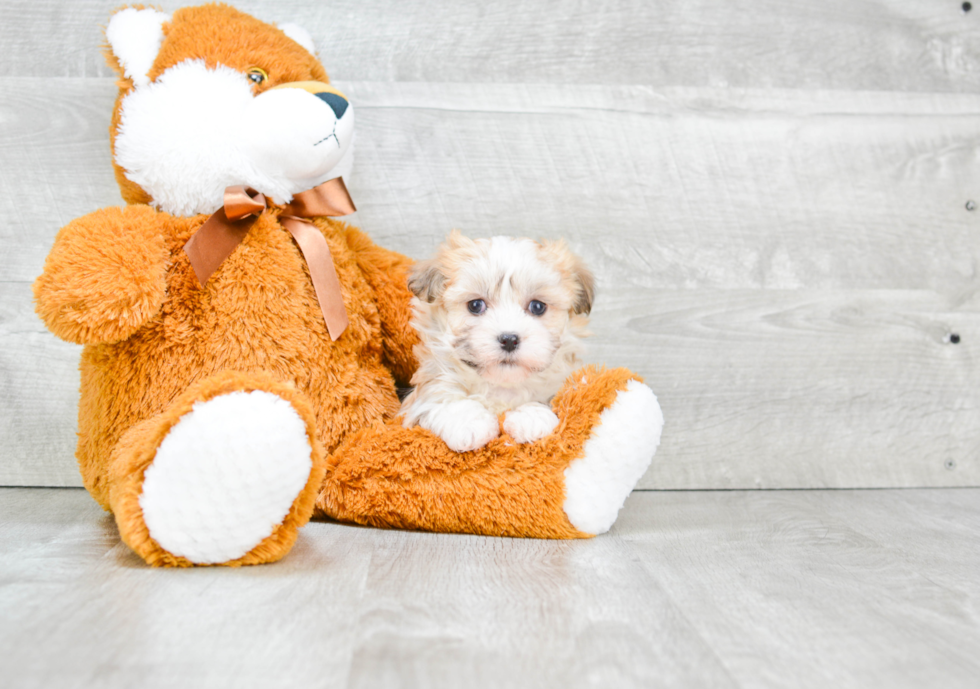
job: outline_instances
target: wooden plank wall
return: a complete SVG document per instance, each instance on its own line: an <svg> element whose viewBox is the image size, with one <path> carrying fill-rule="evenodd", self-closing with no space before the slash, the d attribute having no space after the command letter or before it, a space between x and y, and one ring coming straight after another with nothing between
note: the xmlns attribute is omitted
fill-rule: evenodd
<svg viewBox="0 0 980 689"><path fill-rule="evenodd" d="M416 257L426 256L453 226L475 236L514 234L568 238L599 275L590 359L634 368L656 389L667 419L662 446L642 488L788 488L980 485L980 281L980 209L980 156L980 12L947 0L703 0L460 3L453 0L354 0L321 2L237 2L239 7L269 21L298 21L311 31L325 66L357 108L359 139L351 190L360 209L354 220L382 244ZM107 129L115 87L99 52L100 30L117 1L11 0L0 2L0 183L0 485L79 485L73 457L78 348L54 340L33 314L29 291L58 228L74 217L120 201L109 165Z"/></svg>

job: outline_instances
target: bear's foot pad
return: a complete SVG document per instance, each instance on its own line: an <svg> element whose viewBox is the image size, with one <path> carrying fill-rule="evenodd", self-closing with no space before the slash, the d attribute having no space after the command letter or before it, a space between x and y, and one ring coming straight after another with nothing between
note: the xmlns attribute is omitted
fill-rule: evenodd
<svg viewBox="0 0 980 689"><path fill-rule="evenodd" d="M199 403L172 428L158 448L152 464L146 470L139 502L150 535L163 549L197 564L216 564L240 558L272 534L283 521L308 480L312 469L311 450L304 422L289 402L267 391L231 392Z"/></svg>
<svg viewBox="0 0 980 689"><path fill-rule="evenodd" d="M617 396L615 402L603 411L598 424L584 446L583 456L573 461L564 472L566 493L564 512L574 527L587 534L601 534L609 530L628 496L649 465L659 443L664 418L655 396L650 388L632 379Z"/></svg>

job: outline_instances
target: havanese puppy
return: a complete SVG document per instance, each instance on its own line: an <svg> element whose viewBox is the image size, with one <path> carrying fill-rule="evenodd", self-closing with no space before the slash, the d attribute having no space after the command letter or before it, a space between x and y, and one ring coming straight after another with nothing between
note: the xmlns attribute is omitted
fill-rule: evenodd
<svg viewBox="0 0 980 689"><path fill-rule="evenodd" d="M413 293L414 325L422 339L415 351L420 365L411 382L414 388L401 405L405 427L419 425L440 436L453 451L462 452L478 449L500 434L498 415L505 413L503 430L519 443L533 442L551 433L559 422L548 403L579 361L594 294L593 275L562 241L539 243L529 239L504 237L472 240L454 230L432 259L416 264L408 283Z"/></svg>

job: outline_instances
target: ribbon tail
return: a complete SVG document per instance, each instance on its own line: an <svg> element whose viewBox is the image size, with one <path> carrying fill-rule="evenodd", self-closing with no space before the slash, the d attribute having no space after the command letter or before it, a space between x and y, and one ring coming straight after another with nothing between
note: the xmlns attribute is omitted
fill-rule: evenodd
<svg viewBox="0 0 980 689"><path fill-rule="evenodd" d="M340 284L329 247L323 235L317 227L308 221L293 217L280 217L280 222L290 233L297 243L308 265L316 295L331 339L335 342L348 326L349 322L344 303Z"/></svg>
<svg viewBox="0 0 980 689"><path fill-rule="evenodd" d="M233 221L228 219L223 208L219 208L191 237L183 247L198 280L202 286L206 284L210 277L244 239L257 217L249 216Z"/></svg>

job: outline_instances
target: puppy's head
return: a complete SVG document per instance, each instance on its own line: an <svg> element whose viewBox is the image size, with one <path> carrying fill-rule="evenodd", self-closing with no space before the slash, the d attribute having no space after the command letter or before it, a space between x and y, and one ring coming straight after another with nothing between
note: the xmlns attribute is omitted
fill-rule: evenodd
<svg viewBox="0 0 980 689"><path fill-rule="evenodd" d="M518 385L532 375L548 369L561 350L584 335L594 294L594 277L563 242L545 242L505 237L471 240L454 230L433 259L417 263L408 284L419 300L418 323L434 354L450 356L491 383L499 385Z"/></svg>

